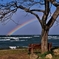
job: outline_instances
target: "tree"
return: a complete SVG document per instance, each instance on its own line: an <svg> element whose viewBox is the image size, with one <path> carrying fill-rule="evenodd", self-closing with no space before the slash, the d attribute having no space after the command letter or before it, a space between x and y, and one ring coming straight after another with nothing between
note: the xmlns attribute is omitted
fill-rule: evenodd
<svg viewBox="0 0 59 59"><path fill-rule="evenodd" d="M48 41L47 40L48 40L48 34L51 27L51 28L56 20L56 19L59 16L59 2L55 0L14 0L8 3L2 4L0 3L0 21L4 21L8 19L11 17L11 15L13 15L17 11L17 9L21 9L24 10L24 11L33 15L38 19L39 23L40 23L42 30L41 36L42 38L41 38L41 49L42 51L41 51L43 53L48 51L48 48L47 48L48 47L47 44L48 44ZM52 16L50 16L50 19L48 20L49 15L51 15L51 10L50 9L51 9L51 5L54 5L56 8L55 12L53 14ZM38 13L40 13L40 12L43 13L42 19L40 19L40 17ZM39 6L36 8L36 7L34 8L34 6ZM41 7L43 7L42 9ZM40 6L42 6L40 7ZM37 12L39 12L37 13ZM7 16L9 16L7 17ZM44 48L44 49L43 49Z"/></svg>

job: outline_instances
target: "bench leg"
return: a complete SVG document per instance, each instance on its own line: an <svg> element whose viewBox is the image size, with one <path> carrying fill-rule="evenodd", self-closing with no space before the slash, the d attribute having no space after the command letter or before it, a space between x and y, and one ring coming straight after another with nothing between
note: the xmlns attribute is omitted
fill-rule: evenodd
<svg viewBox="0 0 59 59"><path fill-rule="evenodd" d="M31 48L29 48L29 53L31 53Z"/></svg>
<svg viewBox="0 0 59 59"><path fill-rule="evenodd" d="M29 48L29 53L33 54L33 48Z"/></svg>

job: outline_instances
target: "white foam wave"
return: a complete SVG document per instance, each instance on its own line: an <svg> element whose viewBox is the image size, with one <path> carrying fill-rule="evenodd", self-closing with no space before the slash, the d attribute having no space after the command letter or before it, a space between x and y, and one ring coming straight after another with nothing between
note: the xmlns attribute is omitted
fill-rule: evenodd
<svg viewBox="0 0 59 59"><path fill-rule="evenodd" d="M41 37L39 35L35 35L34 37Z"/></svg>
<svg viewBox="0 0 59 59"><path fill-rule="evenodd" d="M59 39L59 37L57 36L48 36L48 39Z"/></svg>
<svg viewBox="0 0 59 59"><path fill-rule="evenodd" d="M21 38L33 38L31 37L18 37Z"/></svg>
<svg viewBox="0 0 59 59"><path fill-rule="evenodd" d="M27 41L25 40L19 40L22 41Z"/></svg>
<svg viewBox="0 0 59 59"><path fill-rule="evenodd" d="M0 41L9 41L11 39L0 39Z"/></svg>

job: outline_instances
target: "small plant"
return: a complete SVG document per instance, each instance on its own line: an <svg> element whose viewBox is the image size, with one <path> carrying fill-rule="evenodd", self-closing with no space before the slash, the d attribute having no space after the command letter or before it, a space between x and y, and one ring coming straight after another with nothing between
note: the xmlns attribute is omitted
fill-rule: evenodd
<svg viewBox="0 0 59 59"><path fill-rule="evenodd" d="M48 54L52 54L53 56L53 52L51 51L47 51L49 52L45 52L44 54L39 53L38 56L40 56L36 59L39 59L39 57L42 57L40 58L45 59L45 56Z"/></svg>

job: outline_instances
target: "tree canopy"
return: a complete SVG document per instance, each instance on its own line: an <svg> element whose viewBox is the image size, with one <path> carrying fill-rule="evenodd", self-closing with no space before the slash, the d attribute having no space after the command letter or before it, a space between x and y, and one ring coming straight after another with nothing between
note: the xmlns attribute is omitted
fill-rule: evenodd
<svg viewBox="0 0 59 59"><path fill-rule="evenodd" d="M56 7L56 10L54 13L55 14L55 12L59 13L57 10L59 9L59 2L55 0L48 0L46 1L46 0L10 0L10 2L6 2L4 3L4 0L1 0L1 3L0 3L0 21L5 21L6 19L11 18L12 15L17 11L17 9L19 9L19 8L27 12L33 14L34 16L36 16L42 26L42 21L44 20L47 23L47 25L51 27L53 25L54 22L53 23L51 22L52 20L51 20L53 18L53 16L51 17L50 21L47 22L47 19L48 19L49 14L51 14L52 13L50 9L51 9L52 5L54 5ZM43 13L43 16L41 20L40 17L36 12L38 12L39 13L42 12ZM56 17L57 18L58 15ZM50 23L51 25L49 25ZM3 4L4 3L4 4Z"/></svg>

